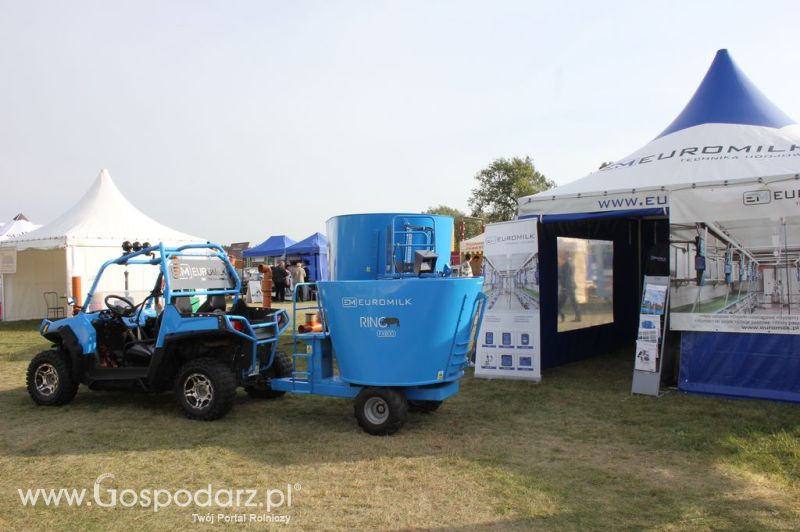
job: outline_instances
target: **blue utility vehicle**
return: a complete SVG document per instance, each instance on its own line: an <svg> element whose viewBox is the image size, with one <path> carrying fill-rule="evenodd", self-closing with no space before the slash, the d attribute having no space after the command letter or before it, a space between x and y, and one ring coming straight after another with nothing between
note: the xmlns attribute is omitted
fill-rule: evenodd
<svg viewBox="0 0 800 532"><path fill-rule="evenodd" d="M242 386L253 397L273 398L284 394L269 387L269 378L291 375L291 359L277 350L278 338L290 323L285 310L249 307L240 299L240 280L223 249L217 244L196 244L174 247L124 242L122 255L102 265L80 310L72 316L54 321L44 320L39 332L53 343L52 348L35 356L27 369L27 388L32 400L41 405L62 405L72 401L81 383L94 390L122 389L155 392L173 389L180 410L190 419L213 420L223 416L232 408L237 387ZM118 284L123 275L126 289L121 293L105 293L104 287ZM130 277L138 287L148 284L153 288L142 292L127 289Z"/></svg>

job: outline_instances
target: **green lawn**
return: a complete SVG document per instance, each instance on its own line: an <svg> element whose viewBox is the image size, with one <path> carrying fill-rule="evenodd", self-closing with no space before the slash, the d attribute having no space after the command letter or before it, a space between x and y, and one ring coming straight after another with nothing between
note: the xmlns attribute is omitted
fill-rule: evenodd
<svg viewBox="0 0 800 532"><path fill-rule="evenodd" d="M275 401L254 401L242 392L230 416L209 424L180 418L171 396L93 392L82 387L73 403L61 408L36 407L23 389L26 360L47 344L36 337L36 322L0 325L0 529L109 529L142 530L194 528L192 513L206 514L207 509L170 507L157 513L143 508L23 508L16 490L39 487L91 488L96 477L107 472L116 477L103 485L121 490L201 488L281 488L296 483L292 507L274 512L289 515L292 528L405 529L411 528L526 529L798 529L800 523L800 417L797 405L685 395L673 391L660 399L629 395L633 358L631 349L545 372L542 384L464 379L462 392L432 415L412 415L401 433L384 439L362 434L353 417L350 401L291 395ZM213 513L246 514L254 510L228 509Z"/></svg>

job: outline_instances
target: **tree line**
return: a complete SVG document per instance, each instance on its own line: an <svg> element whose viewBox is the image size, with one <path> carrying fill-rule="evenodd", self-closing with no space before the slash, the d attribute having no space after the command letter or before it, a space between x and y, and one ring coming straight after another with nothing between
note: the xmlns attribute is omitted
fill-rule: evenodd
<svg viewBox="0 0 800 532"><path fill-rule="evenodd" d="M531 158L527 157L499 158L473 176L477 183L472 190L468 203L471 210L469 215L459 209L444 205L433 206L423 211L428 214L440 214L452 216L456 223L457 239L472 237L482 232L483 224L512 220L517 215L517 199L552 188L555 184L536 169ZM459 234L463 222L464 234Z"/></svg>

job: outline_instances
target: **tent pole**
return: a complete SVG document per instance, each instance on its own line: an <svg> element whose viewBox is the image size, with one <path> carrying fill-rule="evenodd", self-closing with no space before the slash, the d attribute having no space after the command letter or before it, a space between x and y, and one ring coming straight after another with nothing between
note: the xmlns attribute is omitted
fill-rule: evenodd
<svg viewBox="0 0 800 532"><path fill-rule="evenodd" d="M788 238L787 234L786 221L784 217L782 220L783 224L784 234L784 243L785 267L786 279L787 311L790 316L791 314L791 281L788 250Z"/></svg>
<svg viewBox="0 0 800 532"><path fill-rule="evenodd" d="M641 222L642 222L641 218L637 218L637 257L638 279L638 296L641 301L643 287L642 283L643 283L642 269L641 244L642 231Z"/></svg>
<svg viewBox="0 0 800 532"><path fill-rule="evenodd" d="M64 249L65 265L66 276L65 283L65 287L64 294L70 297L77 297L69 292L71 292L71 275L73 270L73 266L70 262L74 262L74 255L73 248L67 245ZM72 255L72 261L70 259Z"/></svg>

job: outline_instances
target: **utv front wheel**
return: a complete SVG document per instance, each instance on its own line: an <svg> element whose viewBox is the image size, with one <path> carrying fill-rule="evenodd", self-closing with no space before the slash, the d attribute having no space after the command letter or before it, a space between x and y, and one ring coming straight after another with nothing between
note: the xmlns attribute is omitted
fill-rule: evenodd
<svg viewBox="0 0 800 532"><path fill-rule="evenodd" d="M221 418L229 412L233 405L236 392L236 384L234 376L229 367L217 360L210 358L201 358L190 361L183 365L179 371L175 386L175 392L178 406L187 418L196 420L209 421Z"/></svg>
<svg viewBox="0 0 800 532"><path fill-rule="evenodd" d="M355 416L359 424L365 432L374 435L390 435L398 431L404 424L407 418L408 410L408 404L404 395L396 390L389 388L368 387L363 389L356 398L354 404Z"/></svg>
<svg viewBox="0 0 800 532"><path fill-rule="evenodd" d="M33 358L28 367L26 383L28 392L33 401L39 405L56 406L67 404L73 399L77 392L79 383L73 381L68 363L65 355L59 351L49 350L40 353Z"/></svg>

